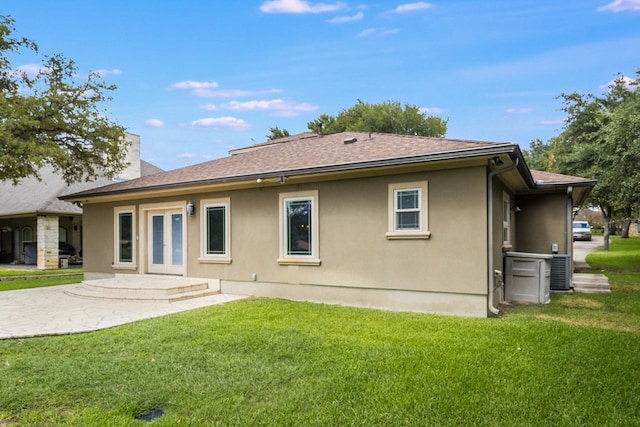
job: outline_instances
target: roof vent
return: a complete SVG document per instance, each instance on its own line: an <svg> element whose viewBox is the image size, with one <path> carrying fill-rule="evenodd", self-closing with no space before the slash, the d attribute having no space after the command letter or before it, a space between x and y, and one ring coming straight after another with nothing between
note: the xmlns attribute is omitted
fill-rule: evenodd
<svg viewBox="0 0 640 427"><path fill-rule="evenodd" d="M351 144L357 141L357 138L355 137L350 137L352 138L347 138L343 140L343 143L346 144Z"/></svg>

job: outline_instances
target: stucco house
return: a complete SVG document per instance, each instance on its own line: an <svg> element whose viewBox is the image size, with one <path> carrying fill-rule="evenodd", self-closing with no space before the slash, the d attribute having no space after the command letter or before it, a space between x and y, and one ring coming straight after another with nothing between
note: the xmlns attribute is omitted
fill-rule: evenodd
<svg viewBox="0 0 640 427"><path fill-rule="evenodd" d="M80 192L110 184L115 181L103 177L91 182L82 182L69 185L50 166L40 170L40 180L33 178L26 178L16 185L9 181L0 182L0 263L9 263L13 262L36 264L38 269L53 269L59 267L59 253L61 247L65 255L82 252L83 228L82 209L77 205L61 201L57 198L65 194ZM134 179L162 171L161 169L145 161L140 159L140 136L126 133L126 138L129 143L127 154L128 167L119 175L118 180Z"/></svg>
<svg viewBox="0 0 640 427"><path fill-rule="evenodd" d="M224 293L263 296L390 309L484 317L495 314L504 297L502 274L506 252L513 251L563 255L570 260L572 252L571 222L573 210L581 204L595 183L591 180L529 170L518 144L445 139L363 132L347 132L329 135L304 133L231 151L229 157L64 196L65 201L82 204L84 212L85 279L108 278L120 273L208 278Z"/></svg>

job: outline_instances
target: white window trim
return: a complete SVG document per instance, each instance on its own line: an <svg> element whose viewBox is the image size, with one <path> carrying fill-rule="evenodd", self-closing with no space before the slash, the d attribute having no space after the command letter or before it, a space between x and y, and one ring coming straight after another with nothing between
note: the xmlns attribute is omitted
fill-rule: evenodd
<svg viewBox="0 0 640 427"><path fill-rule="evenodd" d="M230 198L218 198L216 199L211 199L201 200L201 209L200 213L201 219L201 230L200 237L201 241L199 262L204 264L209 263L229 264L232 262L231 251L231 234ZM209 207L219 207L221 206L225 207L225 222L224 226L225 230L225 240L224 244L225 252L224 254L207 254L207 238L206 209Z"/></svg>
<svg viewBox="0 0 640 427"><path fill-rule="evenodd" d="M417 182L395 183L389 184L388 189L388 231L386 234L387 239L391 240L398 239L429 239L431 235L428 224L428 181L415 181ZM396 224L396 199L395 195L397 190L415 190L419 190L420 200L420 229L416 230L398 230Z"/></svg>
<svg viewBox="0 0 640 427"><path fill-rule="evenodd" d="M137 243L138 237L136 234L136 210L135 206L123 206L114 208L114 229L115 233L114 238L114 257L113 268L122 269L137 269ZM119 215L122 213L132 213L132 262L121 262L120 259L119 242L120 230Z"/></svg>
<svg viewBox="0 0 640 427"><path fill-rule="evenodd" d="M510 219L511 213L511 205L509 193L503 192L502 203L502 223L503 245L510 245L511 237ZM504 233L505 228L507 230L507 234L506 239ZM506 204L506 213L505 210L505 202Z"/></svg>
<svg viewBox="0 0 640 427"><path fill-rule="evenodd" d="M319 213L318 190L283 193L279 195L279 250L280 258L276 261L281 265L300 265L319 266L321 262L319 254ZM311 200L311 225L312 231L311 238L312 242L311 249L311 255L296 255L294 256L286 254L287 231L285 211L286 201Z"/></svg>

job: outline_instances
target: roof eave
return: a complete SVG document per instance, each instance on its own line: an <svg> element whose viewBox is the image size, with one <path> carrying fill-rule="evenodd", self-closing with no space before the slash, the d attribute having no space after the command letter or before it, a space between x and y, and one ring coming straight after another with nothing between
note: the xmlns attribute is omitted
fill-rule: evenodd
<svg viewBox="0 0 640 427"><path fill-rule="evenodd" d="M503 144L495 146L439 152L415 156L389 158L370 161L330 165L297 169L266 171L256 173L199 180L160 184L152 186L97 192L81 192L60 196L59 200L72 201L85 200L98 197L145 192L178 189L193 186L204 186L249 181L255 181L259 179L279 178L281 176L287 177L357 170L426 163L450 160L458 160L468 158L488 157L503 154L513 155L519 153L519 148L514 144ZM530 178L529 169L524 167Z"/></svg>

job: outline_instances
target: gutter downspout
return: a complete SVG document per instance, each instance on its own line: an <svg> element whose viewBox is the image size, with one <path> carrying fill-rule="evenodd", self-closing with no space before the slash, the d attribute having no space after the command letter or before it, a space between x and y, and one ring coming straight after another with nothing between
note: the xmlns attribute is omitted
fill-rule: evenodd
<svg viewBox="0 0 640 427"><path fill-rule="evenodd" d="M494 247L493 240L493 188L492 184L494 176L515 169L519 163L519 158L516 158L513 164L505 168L491 171L488 175L487 182L487 206L488 224L487 228L488 246L488 308L491 313L495 315L499 315L499 310L493 305L494 283L494 268L493 251Z"/></svg>
<svg viewBox="0 0 640 427"><path fill-rule="evenodd" d="M568 225L572 225L573 217L573 204L572 202L573 186L568 186L567 191L567 199L565 203L566 208L565 219L565 243L566 253L570 255L571 279L573 275L573 237L572 228Z"/></svg>

